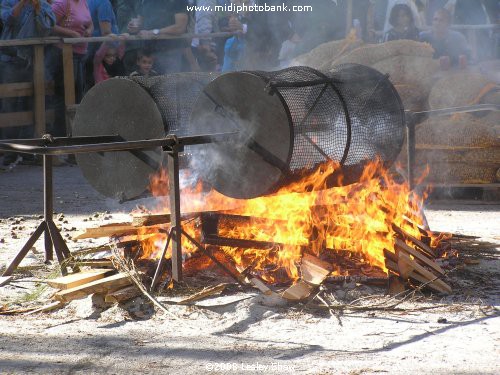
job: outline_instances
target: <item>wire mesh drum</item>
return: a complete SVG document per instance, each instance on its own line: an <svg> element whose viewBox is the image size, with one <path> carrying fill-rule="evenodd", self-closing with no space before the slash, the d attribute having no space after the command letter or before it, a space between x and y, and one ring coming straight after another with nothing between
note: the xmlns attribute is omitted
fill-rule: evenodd
<svg viewBox="0 0 500 375"><path fill-rule="evenodd" d="M357 182L365 164L378 158L389 166L397 156L404 140L404 110L398 94L386 76L369 67L353 64L339 67L335 71L326 74L307 67L294 67L275 72L238 72L222 75L207 85L194 106L189 125L189 133L203 133L237 131L240 135L238 140L231 144L211 144L201 147L199 151L204 178L223 194L236 198L253 198L271 193L328 160L338 163L345 183ZM331 182L332 186L339 180L332 177Z"/></svg>
<svg viewBox="0 0 500 375"><path fill-rule="evenodd" d="M129 141L162 138L168 134L185 135L189 116L199 94L205 85L216 77L214 73L179 73L169 75L146 78L140 77L126 77L109 79L93 87L85 96L78 108L73 125L72 135L80 136L118 135L120 139ZM108 197L124 200L135 198L145 191L149 182L149 176L159 170L164 155L159 148L154 150L82 154L76 156L77 162L86 178L96 190Z"/></svg>

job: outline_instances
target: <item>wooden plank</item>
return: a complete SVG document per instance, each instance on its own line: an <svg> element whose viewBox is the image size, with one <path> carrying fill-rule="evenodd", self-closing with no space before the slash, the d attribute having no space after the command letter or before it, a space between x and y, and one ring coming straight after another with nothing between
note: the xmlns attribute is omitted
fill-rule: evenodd
<svg viewBox="0 0 500 375"><path fill-rule="evenodd" d="M126 301L136 297L142 294L142 292L134 285L132 285L106 294L105 298L105 302L110 303L118 303Z"/></svg>
<svg viewBox="0 0 500 375"><path fill-rule="evenodd" d="M412 267L414 270L409 273L409 277L415 279L420 282L425 283L435 280L428 284L432 288L443 293L451 293L452 291L451 287L443 281L439 279L434 280L437 276L416 262L412 260L409 256L402 252L399 252L399 259L407 264L408 268ZM418 275L415 275L415 271L425 278L418 278Z"/></svg>
<svg viewBox="0 0 500 375"><path fill-rule="evenodd" d="M331 272L331 265L309 254L305 253L303 256L301 266L301 275L303 280L311 284L316 285L320 285L326 278Z"/></svg>
<svg viewBox="0 0 500 375"><path fill-rule="evenodd" d="M406 239L407 239L424 251L429 255L434 258L436 258L436 255L433 249L432 249L427 245L413 236L407 233L403 230L397 226L393 224L392 227L394 231Z"/></svg>
<svg viewBox="0 0 500 375"><path fill-rule="evenodd" d="M28 96L32 96L34 91L33 90L33 82L21 82L19 83L10 83L0 84L0 98L21 97Z"/></svg>
<svg viewBox="0 0 500 375"><path fill-rule="evenodd" d="M34 66L33 73L34 101L34 114L35 136L42 137L46 132L46 123L45 100L45 80L44 57L44 46L38 45L33 47L34 49L34 57L33 62Z"/></svg>
<svg viewBox="0 0 500 375"><path fill-rule="evenodd" d="M118 236L130 234L136 234L139 228L134 226L127 222L128 223L117 223L109 224L98 227L91 228L87 228L83 231L75 235L72 239L79 240L77 239L96 238Z"/></svg>
<svg viewBox="0 0 500 375"><path fill-rule="evenodd" d="M11 127L34 125L34 111L23 111L25 112L20 112L0 113L0 128ZM46 118L47 122L54 122L54 110L46 110Z"/></svg>
<svg viewBox="0 0 500 375"><path fill-rule="evenodd" d="M166 213L162 214L145 214L133 215L132 225L140 227L141 226L149 226L161 224L167 224L171 222L171 217L170 213ZM186 220L194 218L200 215L202 212L189 212L187 213L182 213L181 220Z"/></svg>
<svg viewBox="0 0 500 375"><path fill-rule="evenodd" d="M0 98L25 97L29 97L34 95L34 82L21 82L19 83L10 83L0 84ZM54 82L52 81L46 83L43 81L44 85L45 95L54 95Z"/></svg>
<svg viewBox="0 0 500 375"><path fill-rule="evenodd" d="M53 299L63 302L69 302L76 299L80 299L94 293L99 293L104 294L119 289L132 283L127 274L121 273L111 276L69 289L61 291L53 295Z"/></svg>
<svg viewBox="0 0 500 375"><path fill-rule="evenodd" d="M299 301L309 297L314 287L308 284L305 281L301 280L296 283L283 292L282 297L285 299L292 301Z"/></svg>
<svg viewBox="0 0 500 375"><path fill-rule="evenodd" d="M52 287L58 289L65 290L79 286L90 282L96 280L104 278L106 274L109 274L115 270L112 269L102 269L98 270L93 270L72 274L47 281L47 284Z"/></svg>
<svg viewBox="0 0 500 375"><path fill-rule="evenodd" d="M444 270L436 263L431 260L421 253L410 246L409 246L403 241L397 238L396 239L395 246L399 248L399 250L405 251L406 252L433 269L440 274L443 275L445 274Z"/></svg>

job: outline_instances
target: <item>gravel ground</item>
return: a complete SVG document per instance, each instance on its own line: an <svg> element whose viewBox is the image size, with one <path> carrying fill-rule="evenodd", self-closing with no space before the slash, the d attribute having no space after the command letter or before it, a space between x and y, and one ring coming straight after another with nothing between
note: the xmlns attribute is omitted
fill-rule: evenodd
<svg viewBox="0 0 500 375"><path fill-rule="evenodd" d="M457 293L442 299L436 297L404 303L401 311L374 311L352 312L332 316L327 312L312 311L301 305L279 306L259 295L234 293L210 302L216 305L220 302L226 305L200 308L175 306L168 307L177 319L159 312L151 316L143 312L143 319L131 319L130 314L118 306L102 311L93 307L91 298L74 301L64 308L48 314L13 316L0 316L0 373L46 373L55 374L78 373L175 373L196 374L208 372L218 373L363 374L385 373L390 374L499 374L500 368L498 362L500 331L498 311L498 258L494 255L480 259L479 264L468 266L455 275L453 286ZM0 267L10 260L36 226L42 213L42 176L40 167L19 166L11 172L0 171ZM138 204L151 205L147 199L120 204L99 195L86 183L77 167L55 167L55 209L64 236L69 236L79 229L108 222L127 221L127 214ZM431 203L425 210L431 229L479 236L488 241L500 243L500 204L452 201ZM0 305L22 296L31 291L29 284L0 288ZM43 255L43 246L40 240L22 263L26 266L39 265ZM370 287L347 285L333 290L336 295L345 294L370 293ZM68 242L71 250L94 245L100 241ZM45 290L39 298L47 297L50 292ZM50 272L44 269L35 272Z"/></svg>

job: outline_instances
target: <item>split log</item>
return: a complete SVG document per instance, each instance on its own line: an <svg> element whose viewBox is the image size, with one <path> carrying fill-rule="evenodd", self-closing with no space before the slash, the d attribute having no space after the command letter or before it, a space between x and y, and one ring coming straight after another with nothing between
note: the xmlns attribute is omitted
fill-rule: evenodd
<svg viewBox="0 0 500 375"><path fill-rule="evenodd" d="M430 267L437 272L442 275L446 274L445 273L443 269L436 263L432 261L424 255L423 255L412 247L407 245L405 242L397 238L395 244L396 248L409 254L416 258L419 261Z"/></svg>
<svg viewBox="0 0 500 375"><path fill-rule="evenodd" d="M303 300L310 296L314 288L314 287L302 280L301 280L296 283L283 292L282 297L285 299L292 301L298 301Z"/></svg>
<svg viewBox="0 0 500 375"><path fill-rule="evenodd" d="M331 272L331 265L309 254L305 253L303 256L301 266L301 275L303 280L311 284L316 285L320 285L326 278Z"/></svg>
<svg viewBox="0 0 500 375"><path fill-rule="evenodd" d="M47 281L48 285L54 288L64 290L73 288L81 285L86 284L95 280L102 279L106 276L116 271L113 269L102 269L100 270L93 270L72 274Z"/></svg>
<svg viewBox="0 0 500 375"><path fill-rule="evenodd" d="M424 243L413 236L407 233L403 230L397 226L393 224L392 227L393 229L397 234L410 241L429 256L433 258L436 258L436 254L434 250Z"/></svg>
<svg viewBox="0 0 500 375"><path fill-rule="evenodd" d="M110 292L131 284L131 281L128 274L120 273L118 274L101 279L82 285L56 293L53 297L53 299L63 302L69 302L76 299L80 299L94 293L100 293L102 294Z"/></svg>
<svg viewBox="0 0 500 375"><path fill-rule="evenodd" d="M132 285L107 294L106 294L105 298L105 302L108 303L121 303L136 297L142 294L142 292L134 285Z"/></svg>

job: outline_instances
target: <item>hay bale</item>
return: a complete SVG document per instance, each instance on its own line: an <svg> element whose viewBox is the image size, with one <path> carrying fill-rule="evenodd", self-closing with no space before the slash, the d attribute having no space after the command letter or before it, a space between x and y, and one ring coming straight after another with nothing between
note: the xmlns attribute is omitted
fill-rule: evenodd
<svg viewBox="0 0 500 375"><path fill-rule="evenodd" d="M425 164L432 164L437 161L441 163L447 163L451 162L456 163L464 163L470 165L489 167L500 168L500 147L488 147L490 148L457 150L417 150L416 155L416 163L420 165Z"/></svg>
<svg viewBox="0 0 500 375"><path fill-rule="evenodd" d="M460 71L448 74L439 80L433 87L429 96L429 107L432 109L447 108L475 104L480 103L484 96L495 89L495 84L489 81L487 77L477 73Z"/></svg>
<svg viewBox="0 0 500 375"><path fill-rule="evenodd" d="M294 58L291 64L293 66L308 66L320 70L329 70L333 61L340 56L353 50L363 45L363 41L349 38L324 43L316 47L307 53Z"/></svg>
<svg viewBox="0 0 500 375"><path fill-rule="evenodd" d="M434 76L439 68L439 62L428 57L400 55L387 58L375 63L372 67L383 73L388 74L392 83L396 85L409 85L414 86L415 90L411 94L415 101L420 102L426 101L434 82Z"/></svg>
<svg viewBox="0 0 500 375"><path fill-rule="evenodd" d="M498 168L473 165L466 163L445 162L447 163L436 162L429 165L429 173L425 180L430 183L447 184L486 184L500 182L497 179L497 172ZM416 173L424 173L424 168L418 168Z"/></svg>
<svg viewBox="0 0 500 375"><path fill-rule="evenodd" d="M416 128L416 145L446 146L453 147L492 147L500 145L495 128L481 119L469 114L463 114L459 116L438 117L429 119L420 124Z"/></svg>
<svg viewBox="0 0 500 375"><path fill-rule="evenodd" d="M434 51L429 44L408 40L397 40L379 44L375 44L365 45L355 49L348 53L338 58L333 61L332 68L339 65L349 63L356 63L371 66L380 61L396 56L416 56L432 58Z"/></svg>

